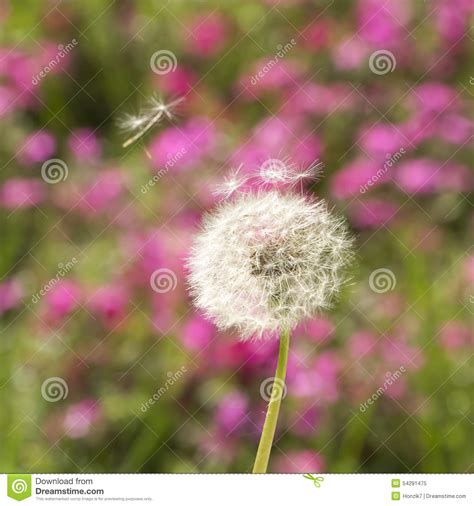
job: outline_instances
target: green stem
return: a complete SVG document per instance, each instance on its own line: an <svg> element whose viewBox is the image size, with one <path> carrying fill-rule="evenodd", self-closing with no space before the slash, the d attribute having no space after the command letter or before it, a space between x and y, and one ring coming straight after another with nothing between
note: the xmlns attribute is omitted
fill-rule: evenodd
<svg viewBox="0 0 474 506"><path fill-rule="evenodd" d="M290 332L286 330L281 332L280 340L280 344L278 360L274 381L272 387L271 396L261 436L253 469L253 473L266 473L270 454L273 443L280 407L284 389L289 348Z"/></svg>

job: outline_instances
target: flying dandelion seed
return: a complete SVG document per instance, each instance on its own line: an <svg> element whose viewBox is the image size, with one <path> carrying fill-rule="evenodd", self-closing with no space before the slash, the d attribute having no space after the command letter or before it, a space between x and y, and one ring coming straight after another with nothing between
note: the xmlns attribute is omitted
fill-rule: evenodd
<svg viewBox="0 0 474 506"><path fill-rule="evenodd" d="M157 124L164 119L172 120L176 113L176 107L184 101L184 96L167 103L153 96L149 101L148 107L143 108L137 115L126 114L120 122L120 126L123 130L136 133L126 140L122 145L125 148L129 146L141 138Z"/></svg>
<svg viewBox="0 0 474 506"><path fill-rule="evenodd" d="M231 171L230 175L225 178L223 182L216 185L213 191L214 195L222 197L224 199L228 198L241 189L245 185L249 178L245 175L239 174L242 167L242 164L238 168Z"/></svg>

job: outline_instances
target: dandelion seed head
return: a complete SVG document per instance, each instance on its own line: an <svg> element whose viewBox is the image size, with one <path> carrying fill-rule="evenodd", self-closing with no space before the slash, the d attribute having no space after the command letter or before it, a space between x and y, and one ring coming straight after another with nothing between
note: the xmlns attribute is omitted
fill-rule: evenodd
<svg viewBox="0 0 474 506"><path fill-rule="evenodd" d="M240 194L232 201L225 201L215 212L206 216L201 232L196 237L189 260L189 285L196 304L220 329L236 329L243 338L260 337L293 327L302 321L329 307L345 279L345 268L352 259L351 242L344 221L330 213L325 203L291 193L283 195L275 191L261 192Z"/></svg>

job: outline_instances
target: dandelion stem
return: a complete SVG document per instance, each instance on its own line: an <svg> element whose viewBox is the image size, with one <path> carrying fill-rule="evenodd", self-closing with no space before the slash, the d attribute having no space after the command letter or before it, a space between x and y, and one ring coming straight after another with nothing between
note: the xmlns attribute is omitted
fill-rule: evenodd
<svg viewBox="0 0 474 506"><path fill-rule="evenodd" d="M281 332L279 353L277 366L266 416L261 436L253 469L253 473L266 473L271 450L275 433L281 402L285 388L284 388L289 349L290 331L285 330Z"/></svg>

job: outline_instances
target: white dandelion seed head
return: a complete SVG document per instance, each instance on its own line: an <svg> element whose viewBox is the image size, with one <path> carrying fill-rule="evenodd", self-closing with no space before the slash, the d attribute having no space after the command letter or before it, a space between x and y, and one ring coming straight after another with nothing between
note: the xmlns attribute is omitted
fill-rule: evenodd
<svg viewBox="0 0 474 506"><path fill-rule="evenodd" d="M330 213L325 203L291 193L285 195L273 191L241 194L232 201L225 201L216 211L205 217L202 230L196 237L188 263L190 290L196 305L222 329L236 329L243 338L258 337L294 327L303 320L329 307L345 278L344 269L352 259L351 242L344 221Z"/></svg>

